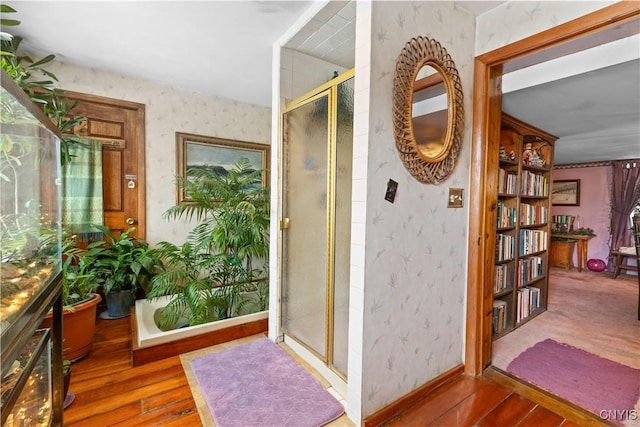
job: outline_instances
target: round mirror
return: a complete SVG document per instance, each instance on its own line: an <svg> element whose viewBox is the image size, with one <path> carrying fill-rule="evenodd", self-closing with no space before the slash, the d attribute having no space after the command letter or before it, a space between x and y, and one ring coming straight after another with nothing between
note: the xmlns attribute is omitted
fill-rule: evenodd
<svg viewBox="0 0 640 427"><path fill-rule="evenodd" d="M409 41L401 53L396 63L393 92L393 112L394 134L399 155L405 166L415 178L424 183L440 183L451 174L460 150L464 121L464 116L461 84L455 64L448 53L437 41L424 37L418 37Z"/></svg>

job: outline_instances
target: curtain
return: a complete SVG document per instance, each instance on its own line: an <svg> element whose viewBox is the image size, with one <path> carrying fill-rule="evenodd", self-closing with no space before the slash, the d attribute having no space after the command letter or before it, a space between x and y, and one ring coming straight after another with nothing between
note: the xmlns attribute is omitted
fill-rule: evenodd
<svg viewBox="0 0 640 427"><path fill-rule="evenodd" d="M62 200L62 216L63 228L72 234L76 234L76 241L93 241L102 239L102 233L93 226L95 224L104 225L103 200L102 173L102 145L100 141L77 138L74 138L77 143L71 145L70 150L72 160L65 165L62 170L63 191Z"/></svg>
<svg viewBox="0 0 640 427"><path fill-rule="evenodd" d="M630 216L634 209L640 202L640 159L626 160L613 162L613 174L611 194L611 219L610 230L611 234L610 249L614 250L624 246L631 246L631 221ZM609 269L612 271L613 260L609 258Z"/></svg>

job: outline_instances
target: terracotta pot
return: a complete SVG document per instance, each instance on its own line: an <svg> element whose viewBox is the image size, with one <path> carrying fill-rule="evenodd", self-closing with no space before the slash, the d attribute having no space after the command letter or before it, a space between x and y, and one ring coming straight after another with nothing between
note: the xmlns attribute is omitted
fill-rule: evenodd
<svg viewBox="0 0 640 427"><path fill-rule="evenodd" d="M96 313L97 305L101 300L100 294L94 294L92 299L74 306L72 310L63 310L63 358L73 361L77 360L87 355L91 349L95 332ZM52 328L52 314L48 313L42 323L42 327L47 328Z"/></svg>

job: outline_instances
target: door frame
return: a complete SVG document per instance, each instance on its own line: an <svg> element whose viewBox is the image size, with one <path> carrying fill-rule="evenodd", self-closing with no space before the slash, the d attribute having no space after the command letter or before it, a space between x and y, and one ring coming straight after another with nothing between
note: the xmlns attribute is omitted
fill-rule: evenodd
<svg viewBox="0 0 640 427"><path fill-rule="evenodd" d="M469 213L466 332L465 343L465 373L476 376L491 364L492 330L492 280L490 270L495 251L490 245L493 240L494 226L490 211L495 209L495 184L486 178L497 168L501 106L501 80L503 73L516 70L537 63L620 38L620 34L634 25L621 25L632 23L640 18L640 3L621 1L558 26L486 53L475 58L474 81ZM574 50L566 51L567 46Z"/></svg>
<svg viewBox="0 0 640 427"><path fill-rule="evenodd" d="M126 110L131 110L135 113L136 127L136 132L135 137L136 141L137 173L137 187L138 191L136 213L137 222L135 236L146 240L147 217L146 212L146 166L145 155L146 151L145 147L146 143L145 136L145 105L140 103L118 99L67 90L63 90L64 96L72 100L102 104Z"/></svg>

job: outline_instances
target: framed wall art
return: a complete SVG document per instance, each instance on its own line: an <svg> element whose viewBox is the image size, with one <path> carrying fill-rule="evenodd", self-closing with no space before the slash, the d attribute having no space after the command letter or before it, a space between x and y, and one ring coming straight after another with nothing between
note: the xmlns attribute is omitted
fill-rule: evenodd
<svg viewBox="0 0 640 427"><path fill-rule="evenodd" d="M267 171L269 167L270 149L269 145L198 135L176 132L176 143L177 173L179 177L187 178L189 170L197 168L209 168L217 170L221 173L232 168L240 158L247 158L250 162L253 169L265 171L261 182L264 187L269 185ZM178 204L190 201L179 188L177 196Z"/></svg>
<svg viewBox="0 0 640 427"><path fill-rule="evenodd" d="M580 182L579 178L574 180L559 180L553 181L551 195L552 204L559 206L580 206Z"/></svg>

